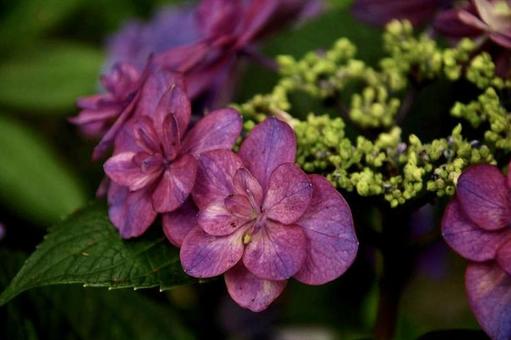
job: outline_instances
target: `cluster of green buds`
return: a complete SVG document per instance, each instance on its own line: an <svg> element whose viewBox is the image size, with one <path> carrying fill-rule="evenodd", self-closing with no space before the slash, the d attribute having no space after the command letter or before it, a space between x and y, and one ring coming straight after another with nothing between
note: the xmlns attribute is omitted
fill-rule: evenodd
<svg viewBox="0 0 511 340"><path fill-rule="evenodd" d="M362 196L382 196L393 208L430 192L440 196L453 194L458 176L469 165L479 163L496 163L497 158L511 152L511 117L502 101L503 96L511 90L511 82L495 76L495 67L489 55L481 53L473 57L475 46L471 40L465 39L452 48L442 48L426 34L415 36L411 24L405 21L392 21L387 27L383 37L385 55L375 68L356 58L356 46L342 37L328 51L310 52L298 60L290 56L279 56L280 79L270 93L256 96L238 107L246 119L245 129L249 129L268 115L277 115L288 122L295 130L298 142L298 162L306 171L324 174L338 189L353 191ZM449 135L423 142L415 133L404 137L399 125L404 116L413 114L410 103L421 84L435 80L462 83L475 91L475 99L467 103L455 102L450 111L452 117L462 120L453 127ZM337 115L294 112L291 93L303 93L325 105L333 106ZM471 132L465 136L462 132L462 124L466 120L469 124L463 129ZM331 107L325 107L325 112L332 112ZM449 113L447 109L445 120L449 120Z"/></svg>

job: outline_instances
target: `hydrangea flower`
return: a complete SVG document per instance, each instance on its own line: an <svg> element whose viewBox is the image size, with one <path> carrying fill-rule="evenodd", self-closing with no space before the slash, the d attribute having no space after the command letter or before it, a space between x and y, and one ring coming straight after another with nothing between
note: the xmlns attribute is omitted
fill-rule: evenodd
<svg viewBox="0 0 511 340"><path fill-rule="evenodd" d="M112 68L111 72L101 77L101 82L106 92L78 99L77 105L81 112L75 117L73 117L69 120L80 127L83 133L91 137L100 137L105 134L124 109L128 106L132 99L133 95L139 87L140 73L137 68L127 63L118 63Z"/></svg>
<svg viewBox="0 0 511 340"><path fill-rule="evenodd" d="M151 225L158 213L170 213L181 207L188 197L195 182L197 166L197 158L204 152L217 149L230 149L241 132L241 118L238 112L232 109L223 109L212 112L197 122L192 128L188 129L191 113L190 103L183 89L176 83L166 84L166 91L153 111L144 111L127 122L121 133L117 138L114 154L104 165L105 172L112 183L109 188L108 197L110 207L109 216L124 238L139 236Z"/></svg>
<svg viewBox="0 0 511 340"><path fill-rule="evenodd" d="M203 153L199 159L196 185L192 194L199 211L194 223L165 223L166 235L174 242L182 240L180 256L184 271L193 277L206 278L224 274L225 280L229 294L238 304L253 311L261 311L282 293L288 279L292 277L304 283L314 285L322 284L335 279L345 272L354 260L358 246L350 210L345 200L323 177L316 175L307 175L295 164L296 142L294 132L287 124L275 118L269 118L255 128L243 142L237 155L227 150L219 150Z"/></svg>
<svg viewBox="0 0 511 340"><path fill-rule="evenodd" d="M511 338L511 187L511 177L508 172L507 179L497 167L489 165L477 165L469 168L458 179L456 197L448 205L444 213L442 224L442 234L447 243L458 253L469 261L466 273L465 282L470 305L479 323L492 339L507 339Z"/></svg>
<svg viewBox="0 0 511 340"><path fill-rule="evenodd" d="M157 62L171 70L185 74L190 97L194 98L212 89L223 88L222 93L217 93L213 96L225 94L227 89L231 87L237 67L237 58L241 55L252 54L252 45L261 38L297 18L311 15L311 11L316 11L318 7L313 5L319 1L286 0L282 1L264 0L252 0L248 1L234 0L202 0L196 10L197 23L200 33L200 39L187 45L179 46L157 55Z"/></svg>

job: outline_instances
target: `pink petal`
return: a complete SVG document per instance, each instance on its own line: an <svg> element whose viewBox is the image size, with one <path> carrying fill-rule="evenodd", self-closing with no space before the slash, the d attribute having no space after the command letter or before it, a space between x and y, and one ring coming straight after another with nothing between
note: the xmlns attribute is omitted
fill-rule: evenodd
<svg viewBox="0 0 511 340"><path fill-rule="evenodd" d="M511 239L509 234L506 234L507 238L502 238L501 246L500 247L497 252L497 258L496 256L497 261L501 268L505 270L510 276L511 274Z"/></svg>
<svg viewBox="0 0 511 340"><path fill-rule="evenodd" d="M196 184L192 193L195 202L200 209L204 209L209 205L215 202L222 201L228 196L233 193L233 177L237 170L242 167L242 163L238 156L232 152L227 150L215 150L202 154L199 160L199 164L197 174Z"/></svg>
<svg viewBox="0 0 511 340"><path fill-rule="evenodd" d="M166 91L162 96L157 106L153 112L149 112L148 115L153 115L157 127L161 127L159 132L162 137L165 133L161 130L165 123L165 121L170 113L174 116L177 123L177 129L182 137L187 130L191 115L191 103L184 89L176 82L166 83Z"/></svg>
<svg viewBox="0 0 511 340"><path fill-rule="evenodd" d="M255 213L257 208L253 207L250 200L244 195L235 194L227 197L224 202L227 210L233 215L237 217L249 219L251 218L255 219L256 217Z"/></svg>
<svg viewBox="0 0 511 340"><path fill-rule="evenodd" d="M242 144L240 148L239 155L245 165L255 177L264 189L267 187L272 172L281 164L294 162L296 153L296 138L292 129L285 123L273 117L267 119L262 123L256 126Z"/></svg>
<svg viewBox="0 0 511 340"><path fill-rule="evenodd" d="M159 167L154 167L149 171L145 172L138 166L134 160L135 154L132 152L122 152L108 159L104 166L104 170L108 177L114 182L120 185L129 187L130 191L135 191L145 187L157 179L161 172Z"/></svg>
<svg viewBox="0 0 511 340"><path fill-rule="evenodd" d="M220 201L212 203L208 206L200 211L198 217L198 223L203 230L210 235L221 236L230 235L248 222L247 217L237 216L233 215L225 206L224 202Z"/></svg>
<svg viewBox="0 0 511 340"><path fill-rule="evenodd" d="M307 241L303 229L295 225L288 226L269 220L267 220L265 225L258 231L253 234L250 242L246 247L245 253L243 257L243 263L252 273L260 278L271 280L285 280L291 277L297 273L303 264L306 254Z"/></svg>
<svg viewBox="0 0 511 340"><path fill-rule="evenodd" d="M484 261L494 259L498 248L502 242L506 234L511 234L511 230L497 231L490 231L480 228L468 219L461 209L459 202L454 200L449 203L444 212L442 223L442 234L445 240L457 253L466 258L473 261Z"/></svg>
<svg viewBox="0 0 511 340"><path fill-rule="evenodd" d="M299 168L295 165L291 163L286 163L275 169L271 176L262 208L267 217L285 224L291 224L298 220L303 214L309 205L313 191L313 186L307 175Z"/></svg>
<svg viewBox="0 0 511 340"><path fill-rule="evenodd" d="M245 167L238 169L233 178L234 189L235 193L241 195L245 195L251 200L254 207L261 207L263 200L263 191L260 184L257 181L250 173Z"/></svg>
<svg viewBox="0 0 511 340"><path fill-rule="evenodd" d="M509 205L509 194L507 186L506 179L497 167L489 165L476 165L465 170L458 180L457 189L457 196L463 211L468 217L480 227L487 230L495 230L500 229L508 225L511 220L511 213Z"/></svg>
<svg viewBox="0 0 511 340"><path fill-rule="evenodd" d="M173 114L168 114L165 118L163 123L162 130L162 134L161 139L164 152L166 156L170 159L174 159L178 154L180 150L181 146L181 137L180 132L176 118Z"/></svg>
<svg viewBox="0 0 511 340"><path fill-rule="evenodd" d="M149 116L144 116L137 119L133 126L133 134L135 138L137 145L141 148L146 152L151 153L160 152L160 144L159 137L155 128L153 120Z"/></svg>
<svg viewBox="0 0 511 340"><path fill-rule="evenodd" d="M231 149L240 134L242 126L242 120L240 115L235 109L223 109L212 112L197 122L193 128L188 132L183 142L183 152L192 154L197 157L204 152L217 149Z"/></svg>
<svg viewBox="0 0 511 340"><path fill-rule="evenodd" d="M147 189L131 192L125 187L120 186L111 182L108 193L109 213L110 220L119 231L124 239L141 236L153 222L157 215L152 206L151 201L150 193Z"/></svg>
<svg viewBox="0 0 511 340"><path fill-rule="evenodd" d="M217 276L224 273L238 263L243 254L244 247L242 241L243 232L241 231L228 236L220 237L209 235L200 228L195 228L186 236L182 244L180 255L181 262L184 270L188 275L199 278L205 278Z"/></svg>
<svg viewBox="0 0 511 340"><path fill-rule="evenodd" d="M198 6L196 14L198 25L201 30L206 37L211 37L228 34L232 33L235 29L240 17L241 5L241 0L202 0Z"/></svg>
<svg viewBox="0 0 511 340"><path fill-rule="evenodd" d="M480 19L475 15L465 10L463 10L458 12L458 17L462 23L473 27L483 31L487 31L489 28L487 24Z"/></svg>
<svg viewBox="0 0 511 340"><path fill-rule="evenodd" d="M348 269L355 259L358 248L358 243L353 224L350 208L345 200L325 178L317 175L311 175L310 178L313 184L314 190L311 202L305 213L297 223L303 228L309 243L306 259L300 270L294 277L305 284L316 285L327 283L339 277Z"/></svg>
<svg viewBox="0 0 511 340"><path fill-rule="evenodd" d="M495 263L470 263L467 268L465 280L466 287L470 305L478 322L488 335L493 339L503 340L511 338L511 276L505 272Z"/></svg>
<svg viewBox="0 0 511 340"><path fill-rule="evenodd" d="M192 200L188 199L181 207L169 213L163 215L162 218L163 230L168 240L177 247L181 247L184 239L193 228L197 227L197 216L198 212Z"/></svg>
<svg viewBox="0 0 511 340"><path fill-rule="evenodd" d="M177 160L171 163L169 169L165 171L152 196L153 204L156 211L162 213L173 211L183 204L188 197L194 185L197 171L197 161L192 155L184 155Z"/></svg>
<svg viewBox="0 0 511 340"><path fill-rule="evenodd" d="M489 35L490 39L491 39L498 44L507 49L511 49L511 32L509 32L506 34L502 34L498 32L497 33L493 33Z"/></svg>
<svg viewBox="0 0 511 340"><path fill-rule="evenodd" d="M224 277L228 292L232 299L239 305L252 311L257 312L265 310L283 291L288 281L275 281L260 279L248 271L242 264L238 264L238 265L226 272Z"/></svg>

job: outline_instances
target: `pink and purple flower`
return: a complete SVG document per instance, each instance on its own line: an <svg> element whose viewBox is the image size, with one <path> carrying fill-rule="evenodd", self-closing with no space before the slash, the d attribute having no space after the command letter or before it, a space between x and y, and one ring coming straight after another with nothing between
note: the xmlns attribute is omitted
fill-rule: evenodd
<svg viewBox="0 0 511 340"><path fill-rule="evenodd" d="M217 150L204 153L199 157L196 183L192 195L198 210L195 220L183 219L184 224L176 223L178 219L164 223L165 231L171 241L181 245L180 257L185 272L194 277L207 278L224 274L228 292L239 305L254 311L262 311L282 293L288 279L292 277L306 284L317 285L332 281L344 273L354 260L358 246L350 210L345 200L322 176L308 175L295 165L296 142L294 133L288 125L275 118L270 118L255 128L242 144L238 154L225 150Z"/></svg>
<svg viewBox="0 0 511 340"><path fill-rule="evenodd" d="M160 98L156 107L151 111L148 107L136 108L138 114L127 121L116 139L116 145L113 156L106 161L103 168L111 182L108 194L110 206L109 214L112 221L124 238L140 236L152 224L158 213L172 213L182 206L188 197L194 185L197 171L197 158L204 152L217 149L230 149L241 132L241 118L238 112L232 109L223 109L212 112L197 122L193 127L189 128L191 113L191 106L185 92L177 82L166 84L164 94ZM144 105L142 101L137 105Z"/></svg>
<svg viewBox="0 0 511 340"><path fill-rule="evenodd" d="M507 179L497 167L489 165L477 165L469 168L461 175L458 181L456 198L451 201L445 210L442 222L442 233L445 240L455 251L469 261L465 279L466 289L471 307L479 323L489 336L495 339L511 339L511 195L511 177L509 173Z"/></svg>

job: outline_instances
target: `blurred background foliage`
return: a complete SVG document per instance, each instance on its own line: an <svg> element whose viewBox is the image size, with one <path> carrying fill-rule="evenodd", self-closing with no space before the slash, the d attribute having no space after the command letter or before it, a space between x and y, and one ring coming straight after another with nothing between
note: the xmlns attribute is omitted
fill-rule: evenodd
<svg viewBox="0 0 511 340"><path fill-rule="evenodd" d="M98 77L103 68L105 39L130 18L148 19L162 6L181 1L147 0L1 0L0 5L0 228L5 228L5 237L0 240L0 289L4 288L28 255L42 239L46 228L93 198L101 177L101 168L89 158L93 142L84 140L65 119L77 113L74 105L76 97L91 94L98 90ZM369 339L376 314L378 291L377 277L382 269L378 254L371 246L362 245L355 265L340 279L326 286L312 287L292 282L277 303L264 313L256 314L242 310L228 299L221 279L198 285L175 289L169 292L86 289L79 287L51 287L26 293L0 309L0 339L132 339L255 338L277 337L281 339ZM463 264L438 240L426 245L414 262L414 269L402 299L397 339L413 339L436 329L478 328L466 304L463 286ZM299 56L310 50L327 47L343 35L359 45L358 56L372 65L381 57L381 32L356 21L349 13L350 0L329 0L327 11L319 17L295 29L284 31L266 41L262 48L270 56L284 53ZM276 80L276 75L256 65L247 65L237 91L237 102L247 99L259 92L267 92ZM359 230L377 216L353 199L354 216ZM438 233L438 217L423 220L427 233ZM301 112L322 110L302 98L297 98ZM427 338L443 338L440 332Z"/></svg>

